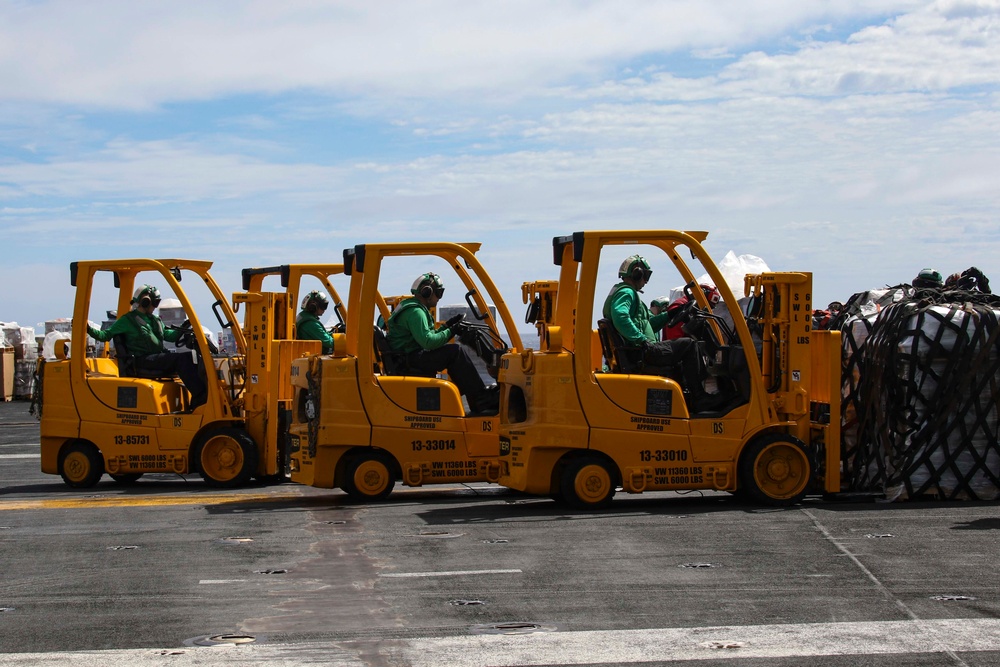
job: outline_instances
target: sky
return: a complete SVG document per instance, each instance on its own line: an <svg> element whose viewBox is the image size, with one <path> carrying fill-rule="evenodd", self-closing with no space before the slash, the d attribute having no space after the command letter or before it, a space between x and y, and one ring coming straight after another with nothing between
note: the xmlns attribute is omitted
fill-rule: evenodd
<svg viewBox="0 0 1000 667"><path fill-rule="evenodd" d="M455 0L151 2L142 0L0 0L0 319L28 326L73 314L69 262L84 259L179 257L213 260L213 275L228 293L240 289L240 268L295 262L339 262L345 246L386 241L479 241L481 258L516 318L522 313L520 283L559 275L551 260L551 237L589 229L685 229L709 231L706 247L718 261L729 251L761 257L772 270L813 272L815 307L860 291L909 281L925 266L946 274L975 266L1000 283L1000 0L508 0L502 3ZM413 276L400 276L400 288L408 288Z"/></svg>

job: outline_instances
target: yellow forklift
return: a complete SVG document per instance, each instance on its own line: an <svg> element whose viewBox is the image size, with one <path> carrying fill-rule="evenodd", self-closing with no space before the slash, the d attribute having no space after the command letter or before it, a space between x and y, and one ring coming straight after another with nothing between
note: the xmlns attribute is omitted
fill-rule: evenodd
<svg viewBox="0 0 1000 667"><path fill-rule="evenodd" d="M609 504L618 487L627 492L709 490L745 493L752 501L774 505L796 504L808 492L840 492L840 333L811 329L811 273L769 273L745 276L746 305L740 304L702 244L707 232L657 231L587 231L553 239L554 260L559 269L553 315L542 332L540 350L507 353L501 361L501 484L520 491L554 497L578 508L600 508ZM617 281L611 271L627 255L634 255L639 248L658 275L651 279L658 285L683 285L689 303L672 314L670 325L683 323L687 337L695 337L705 385L717 388L711 409L700 412L682 374L655 374L643 365L643 350L629 347L602 312L608 288ZM713 308L697 280L699 263L717 289L726 308ZM724 310L736 315L727 319L715 313Z"/></svg>
<svg viewBox="0 0 1000 667"><path fill-rule="evenodd" d="M234 310L210 274L211 262L175 259L122 259L102 261L82 261L71 264L71 283L76 289L72 337L68 345L56 345L56 359L40 361L38 403L41 432L41 472L61 475L67 484L80 489L95 485L106 471L117 482L132 483L145 473L198 473L212 486L235 486L254 478L267 482L282 477L285 416L290 413L292 388L289 376L293 358L320 352L320 342L290 340L294 308L285 294L250 293L236 296L246 305L245 332L237 324ZM111 342L99 346L95 357L87 357L87 327L96 288L102 296L111 293L120 316L128 312L134 288L143 284L156 285L176 298L187 320L180 325L189 329L182 340L206 372L208 395L206 404L192 409L188 392L177 378L133 370ZM231 331L237 351L222 356L205 333L192 299L181 285L184 279L208 298L219 327Z"/></svg>
<svg viewBox="0 0 1000 667"><path fill-rule="evenodd" d="M322 285L330 299L333 313L337 320L332 329L343 333L346 320L346 310L342 299L332 282L332 277L343 274L343 264L321 264L289 264L266 267L244 268L241 273L243 290L247 293L262 293L265 279L271 276L279 276L281 286L288 297L287 301L293 312L292 316L294 333L294 320L298 307L303 278L311 277ZM238 302L235 306L238 313Z"/></svg>
<svg viewBox="0 0 1000 667"><path fill-rule="evenodd" d="M443 483L494 482L498 479L498 416L490 415L467 416L466 406L455 385L446 378L407 375L392 362L382 326L390 319L387 307L379 294L380 278L402 262L422 261L420 273L443 266L451 272L440 272L448 289L463 289L471 317L461 338L482 359L487 373L495 376L502 353L522 348L518 332L497 288L475 255L480 244L430 243L362 244L344 251L344 272L351 276L346 332L334 335L334 354L296 360L292 367L292 381L295 386L294 414L290 434L291 480L320 488L340 488L356 499L368 502L389 496L397 480L408 486ZM509 339L505 341L497 320L501 321ZM490 311L490 301L496 310L496 316Z"/></svg>

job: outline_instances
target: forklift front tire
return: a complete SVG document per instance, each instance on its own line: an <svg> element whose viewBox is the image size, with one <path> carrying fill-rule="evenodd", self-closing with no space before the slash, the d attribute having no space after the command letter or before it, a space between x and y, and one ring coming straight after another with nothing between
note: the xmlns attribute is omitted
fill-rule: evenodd
<svg viewBox="0 0 1000 667"><path fill-rule="evenodd" d="M258 457L257 446L247 433L237 428L219 428L211 431L204 435L196 450L196 458L201 476L208 485L218 487L230 487L246 484L256 470Z"/></svg>
<svg viewBox="0 0 1000 667"><path fill-rule="evenodd" d="M571 507L579 509L600 509L610 505L616 489L614 479L605 462L595 457L584 457L569 461L562 474L560 489L562 498Z"/></svg>
<svg viewBox="0 0 1000 667"><path fill-rule="evenodd" d="M376 451L371 451L357 455L348 465L344 491L354 500L369 502L382 500L389 496L393 489L395 481L390 464L384 455Z"/></svg>
<svg viewBox="0 0 1000 667"><path fill-rule="evenodd" d="M812 472L809 456L804 446L797 438L784 434L768 434L750 443L741 456L739 466L739 484L750 500L772 506L788 506L796 504L802 500L808 488Z"/></svg>
<svg viewBox="0 0 1000 667"><path fill-rule="evenodd" d="M104 473L104 464L102 456L95 446L89 443L79 442L70 446L62 456L59 465L59 471L65 483L74 488L89 488L94 486Z"/></svg>

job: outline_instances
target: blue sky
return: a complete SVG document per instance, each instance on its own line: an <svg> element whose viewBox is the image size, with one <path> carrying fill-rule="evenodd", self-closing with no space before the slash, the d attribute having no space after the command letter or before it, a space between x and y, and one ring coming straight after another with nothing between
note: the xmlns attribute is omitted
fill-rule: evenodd
<svg viewBox="0 0 1000 667"><path fill-rule="evenodd" d="M435 240L482 241L481 258L517 313L522 281L555 277L550 238L582 229L708 229L708 247L719 260L729 250L761 256L772 269L813 271L817 306L874 287L906 282L927 265L948 273L974 265L1000 280L1000 0L797 0L521 1L481 3L452 0L362 2L296 1L181 2L0 0L0 228L6 241L0 270L0 319L28 325L71 314L68 264L76 259L174 255L215 261L214 275L227 291L236 291L243 266L339 260L342 248L365 242ZM413 278L398 276L400 290Z"/></svg>

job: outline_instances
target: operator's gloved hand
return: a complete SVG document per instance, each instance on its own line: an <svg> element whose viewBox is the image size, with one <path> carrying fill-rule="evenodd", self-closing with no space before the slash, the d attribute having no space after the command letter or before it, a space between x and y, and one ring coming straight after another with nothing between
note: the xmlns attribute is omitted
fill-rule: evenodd
<svg viewBox="0 0 1000 667"><path fill-rule="evenodd" d="M464 321L465 317L465 313L460 313L448 319L445 324L446 328L453 329L455 326Z"/></svg>
<svg viewBox="0 0 1000 667"><path fill-rule="evenodd" d="M988 278L977 268L974 266L962 272L958 285L961 289L976 290L989 295L991 292Z"/></svg>

